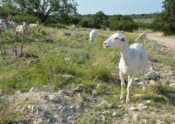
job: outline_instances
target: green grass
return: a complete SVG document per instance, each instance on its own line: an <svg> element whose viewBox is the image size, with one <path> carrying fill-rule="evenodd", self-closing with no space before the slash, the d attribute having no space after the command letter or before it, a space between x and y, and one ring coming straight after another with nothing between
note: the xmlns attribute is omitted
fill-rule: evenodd
<svg viewBox="0 0 175 124"><path fill-rule="evenodd" d="M15 112L15 106L11 105L10 104L8 100L7 101L7 97L4 97L4 98L0 100L0 106L1 104L0 111L0 124L5 124L18 123L22 122L22 118L21 117L22 113L18 112Z"/></svg>
<svg viewBox="0 0 175 124"><path fill-rule="evenodd" d="M134 19L135 22L148 23L152 23L153 21L153 19Z"/></svg>
<svg viewBox="0 0 175 124"><path fill-rule="evenodd" d="M88 34L90 29L79 28L74 31L71 29L64 28L60 29L56 29L48 27L41 26L38 28L29 28L29 32L25 38L25 44L24 53L29 53L34 54L38 56L38 58L26 57L21 58L17 58L17 60L14 60L14 54L11 53L10 50L11 49L10 44L7 44L6 51L8 56L6 56L5 60L0 61L0 71L1 75L0 84L0 89L13 91L17 90L21 90L23 92L27 91L33 86L41 86L46 84L50 84L56 87L59 87L65 84L75 83L80 84L84 82L93 82L96 84L100 83L104 84L108 82L113 78L118 78L112 75L118 75L118 64L120 55L118 50L104 49L102 44L113 32L98 30L98 36L95 43L93 45L89 45L88 40ZM155 44L154 46L149 40L146 44L146 48L150 56L149 56L151 60L160 62L168 66L173 67L174 65L174 59L170 56L174 54L167 54L166 51L161 51ZM59 74L70 74L76 77L75 79L71 80L65 80L60 78ZM134 43L137 36L126 33L125 34L129 43L130 44ZM53 40L53 43L44 42L49 38ZM68 32L72 36L65 36L64 34ZM26 46L30 46L28 50ZM16 45L20 46L20 43ZM154 52L154 55L151 53Z"/></svg>

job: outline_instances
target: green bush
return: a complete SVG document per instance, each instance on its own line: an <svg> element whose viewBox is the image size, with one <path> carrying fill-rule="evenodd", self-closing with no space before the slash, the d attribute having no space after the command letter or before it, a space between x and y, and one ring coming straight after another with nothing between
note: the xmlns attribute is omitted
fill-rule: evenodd
<svg viewBox="0 0 175 124"><path fill-rule="evenodd" d="M116 16L113 16L110 22L110 28L113 30L121 30L128 31L132 31L138 28L137 26L131 18L126 16L118 15L114 15Z"/></svg>
<svg viewBox="0 0 175 124"><path fill-rule="evenodd" d="M153 22L154 28L154 30L159 30L163 31L165 35L170 35L175 34L175 1L173 0L164 0L163 5L164 10L160 13L155 16L157 17L155 17Z"/></svg>
<svg viewBox="0 0 175 124"><path fill-rule="evenodd" d="M88 19L84 19L80 21L79 25L82 27L87 28L91 28L92 26L92 20Z"/></svg>

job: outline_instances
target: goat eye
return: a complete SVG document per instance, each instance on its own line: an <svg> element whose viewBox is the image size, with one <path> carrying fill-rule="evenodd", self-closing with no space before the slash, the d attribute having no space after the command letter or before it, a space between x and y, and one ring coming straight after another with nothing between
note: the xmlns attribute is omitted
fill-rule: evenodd
<svg viewBox="0 0 175 124"><path fill-rule="evenodd" d="M114 38L117 40L118 40L118 37Z"/></svg>

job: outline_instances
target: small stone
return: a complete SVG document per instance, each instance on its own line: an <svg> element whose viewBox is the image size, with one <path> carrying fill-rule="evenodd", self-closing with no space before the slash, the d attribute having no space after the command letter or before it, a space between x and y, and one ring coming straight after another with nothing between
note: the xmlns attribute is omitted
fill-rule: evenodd
<svg viewBox="0 0 175 124"><path fill-rule="evenodd" d="M153 80L150 80L148 84L154 86L156 83L157 85L157 82Z"/></svg>
<svg viewBox="0 0 175 124"><path fill-rule="evenodd" d="M75 76L68 74L58 74L59 76L65 79L74 79L75 77Z"/></svg>
<svg viewBox="0 0 175 124"><path fill-rule="evenodd" d="M59 97L53 94L50 94L52 95L48 95L50 96L48 97L50 101L57 103L61 102L62 101L58 98Z"/></svg>
<svg viewBox="0 0 175 124"><path fill-rule="evenodd" d="M147 73L145 76L146 79L153 80L157 80L159 76L158 75L156 72L149 72L151 73Z"/></svg>
<svg viewBox="0 0 175 124"><path fill-rule="evenodd" d="M105 115L110 114L110 111L104 111L103 114Z"/></svg>
<svg viewBox="0 0 175 124"><path fill-rule="evenodd" d="M142 97L144 95L142 94L136 94L133 96L138 97Z"/></svg>
<svg viewBox="0 0 175 124"><path fill-rule="evenodd" d="M136 113L134 114L133 115L133 120L136 121L136 122L141 120L141 115Z"/></svg>
<svg viewBox="0 0 175 124"><path fill-rule="evenodd" d="M45 111L43 111L40 113L40 117L44 118L45 116Z"/></svg>
<svg viewBox="0 0 175 124"><path fill-rule="evenodd" d="M131 111L137 111L137 108L133 106L129 108Z"/></svg>
<svg viewBox="0 0 175 124"><path fill-rule="evenodd" d="M100 88L100 84L97 84L96 88Z"/></svg>
<svg viewBox="0 0 175 124"><path fill-rule="evenodd" d="M146 106L142 103L141 102L138 106L138 109L141 110L147 109L149 107Z"/></svg>
<svg viewBox="0 0 175 124"><path fill-rule="evenodd" d="M44 123L42 119L37 119L39 120L35 120L34 123L35 124L43 124Z"/></svg>
<svg viewBox="0 0 175 124"><path fill-rule="evenodd" d="M26 108L28 108L28 110L32 111L30 112L35 112L37 108L38 107L34 105L30 105Z"/></svg>
<svg viewBox="0 0 175 124"><path fill-rule="evenodd" d="M116 117L117 116L117 112L115 110L112 114L113 117Z"/></svg>
<svg viewBox="0 0 175 124"><path fill-rule="evenodd" d="M77 112L82 112L82 106L81 105L77 105L75 108Z"/></svg>
<svg viewBox="0 0 175 124"><path fill-rule="evenodd" d="M16 94L20 94L22 92L18 90L17 89Z"/></svg>
<svg viewBox="0 0 175 124"><path fill-rule="evenodd" d="M147 105L148 104L151 103L151 100L146 100Z"/></svg>
<svg viewBox="0 0 175 124"><path fill-rule="evenodd" d="M42 86L42 89L47 90L50 88L49 85L46 85Z"/></svg>
<svg viewBox="0 0 175 124"><path fill-rule="evenodd" d="M141 106L140 109L143 110L149 108L146 106Z"/></svg>
<svg viewBox="0 0 175 124"><path fill-rule="evenodd" d="M79 97L82 101L86 101L86 99L83 94L79 93L78 95Z"/></svg>
<svg viewBox="0 0 175 124"><path fill-rule="evenodd" d="M76 93L80 92L80 87L75 87L73 90L74 93Z"/></svg>
<svg viewBox="0 0 175 124"><path fill-rule="evenodd" d="M28 108L26 106L22 108L23 113L24 112L28 110Z"/></svg>
<svg viewBox="0 0 175 124"><path fill-rule="evenodd" d="M69 115L68 120L74 120L74 119L71 115L70 117Z"/></svg>
<svg viewBox="0 0 175 124"><path fill-rule="evenodd" d="M92 90L91 94L92 92L92 97L98 96L97 95L97 91L96 90Z"/></svg>
<svg viewBox="0 0 175 124"><path fill-rule="evenodd" d="M107 101L103 101L98 105L103 108L107 108L108 104L108 102Z"/></svg>
<svg viewBox="0 0 175 124"><path fill-rule="evenodd" d="M66 61L69 61L70 59L71 58L67 57L63 59Z"/></svg>
<svg viewBox="0 0 175 124"><path fill-rule="evenodd" d="M172 83L168 86L172 87L175 87L175 83Z"/></svg>
<svg viewBox="0 0 175 124"><path fill-rule="evenodd" d="M137 78L133 79L137 82L139 82L139 78Z"/></svg>
<svg viewBox="0 0 175 124"><path fill-rule="evenodd" d="M138 105L139 107L144 106L144 105L145 104L141 103Z"/></svg>
<svg viewBox="0 0 175 124"><path fill-rule="evenodd" d="M100 115L99 118L103 119L101 120L103 121L107 120L106 119L104 115Z"/></svg>
<svg viewBox="0 0 175 124"><path fill-rule="evenodd" d="M37 91L41 88L37 87L32 87L29 92L32 92Z"/></svg>
<svg viewBox="0 0 175 124"><path fill-rule="evenodd" d="M157 120L157 124L164 124L164 122L160 120Z"/></svg>
<svg viewBox="0 0 175 124"><path fill-rule="evenodd" d="M64 109L64 106L61 105L57 108L60 110Z"/></svg>

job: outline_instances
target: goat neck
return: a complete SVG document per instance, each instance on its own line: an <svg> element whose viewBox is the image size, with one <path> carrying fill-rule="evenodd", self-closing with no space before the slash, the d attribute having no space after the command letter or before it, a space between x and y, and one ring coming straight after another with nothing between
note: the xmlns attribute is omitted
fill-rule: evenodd
<svg viewBox="0 0 175 124"><path fill-rule="evenodd" d="M120 50L121 59L123 59L126 65L127 64L128 64L130 60L131 56L131 52L128 44L126 41L124 48L123 46L123 49Z"/></svg>

